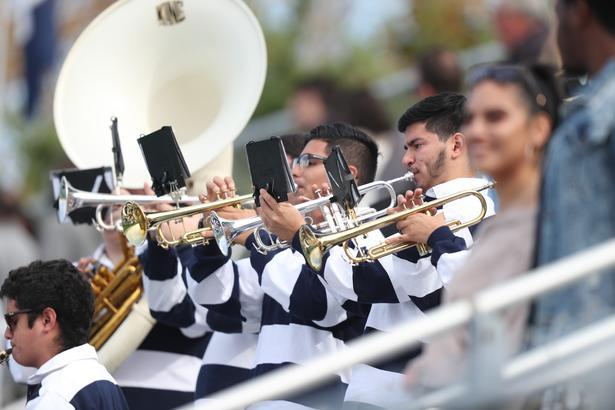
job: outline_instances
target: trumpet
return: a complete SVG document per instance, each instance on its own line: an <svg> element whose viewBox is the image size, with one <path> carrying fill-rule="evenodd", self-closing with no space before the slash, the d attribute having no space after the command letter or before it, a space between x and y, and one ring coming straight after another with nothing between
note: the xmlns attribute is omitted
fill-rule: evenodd
<svg viewBox="0 0 615 410"><path fill-rule="evenodd" d="M396 203L396 194L392 185L397 182L413 180L413 174L409 172L400 177L385 181L376 181L359 186L358 188L361 195L379 189L384 189L390 196L389 206L379 211L369 210L359 212L355 219L344 215L339 204L333 201L333 195L321 196L315 199L294 206L303 216L320 208L326 221L316 227L322 233L335 232L338 226L353 226L353 221L360 222L381 217L386 214L387 209L394 207ZM242 233L253 229L257 230L255 237L255 246L257 251L265 254L271 251L291 246L287 243L273 240L270 245L264 243L259 232L265 231L260 217L254 217L238 220L230 220L222 218L213 211L209 216L209 222L215 239L221 252L226 255L230 246L235 238Z"/></svg>
<svg viewBox="0 0 615 410"><path fill-rule="evenodd" d="M138 204L133 201L125 203L121 212L121 224L123 232L127 239L132 245L139 246L144 242L147 236L147 232L151 229L157 229L158 242L160 246L166 249L183 243L190 244L194 246L208 243L209 239L204 237L202 233L211 230L210 226L187 232L179 238L175 237L171 229L171 237L164 236L163 227L173 221L182 222L184 218L203 213L210 212L216 209L248 203L254 199L250 193L242 196L231 197L212 202L194 205L178 209L166 211L146 213Z"/></svg>
<svg viewBox="0 0 615 410"><path fill-rule="evenodd" d="M426 244L410 243L388 244L384 242L356 255L352 255L349 245L350 241L369 232L382 228L402 220L414 214L427 212L431 209L466 197L476 197L480 202L481 210L476 217L464 222L457 220L449 221L447 224L454 232L476 224L483 220L487 212L487 203L484 197L480 192L494 186L493 182L475 189L464 190L421 205L378 218L351 228L329 234L322 234L314 231L307 225L303 225L299 231L301 247L307 263L315 270L321 270L324 255L334 246L341 244L346 256L351 263L356 264L364 262L372 262L378 259L414 246L418 247L421 253L427 252Z"/></svg>
<svg viewBox="0 0 615 410"><path fill-rule="evenodd" d="M12 348L9 348L3 351L0 351L0 365L4 364L9 358L12 352Z"/></svg>
<svg viewBox="0 0 615 410"><path fill-rule="evenodd" d="M98 229L112 230L118 228L119 224L107 223L104 221L103 212L108 206L124 204L127 201L143 204L174 203L195 203L199 202L198 197L185 196L177 198L167 195L159 197L146 195L119 195L94 193L77 189L71 185L65 177L61 178L58 202L58 220L62 223L71 212L83 207L96 207L94 223Z"/></svg>

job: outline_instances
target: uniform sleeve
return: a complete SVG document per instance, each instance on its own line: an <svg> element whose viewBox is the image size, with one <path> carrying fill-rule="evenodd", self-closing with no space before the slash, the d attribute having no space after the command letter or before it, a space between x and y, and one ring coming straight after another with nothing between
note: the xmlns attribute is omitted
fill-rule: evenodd
<svg viewBox="0 0 615 410"><path fill-rule="evenodd" d="M281 250L263 255L254 250L251 255L251 261L261 279L261 286L264 292L279 303L284 310L301 319L312 321L318 326L327 327L332 327L347 319L347 313L343 305L343 301L336 297L324 280L315 273L306 263L303 255L294 248L298 247L298 235L294 236L292 248Z"/></svg>
<svg viewBox="0 0 615 410"><path fill-rule="evenodd" d="M178 254L183 266L187 269L187 281L188 293L194 302L209 311L208 320L214 313L221 315L221 319L230 318L234 323L238 322L240 326L228 326L229 322L207 321L213 330L229 333L245 332L250 333L259 331L262 300L262 292L258 283L257 276L247 259L234 262L229 255L223 256L215 244L195 247L184 247L178 250Z"/></svg>

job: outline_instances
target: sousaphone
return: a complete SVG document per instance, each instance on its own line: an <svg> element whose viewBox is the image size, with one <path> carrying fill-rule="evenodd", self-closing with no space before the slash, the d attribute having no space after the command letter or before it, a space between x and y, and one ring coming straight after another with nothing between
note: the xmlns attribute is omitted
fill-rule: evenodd
<svg viewBox="0 0 615 410"><path fill-rule="evenodd" d="M108 125L111 117L118 117L121 142L126 167L123 178L124 187L141 187L149 176L136 139L165 125L172 126L188 166L193 173L212 175L230 175L232 168L232 142L245 127L259 101L266 77L266 48L263 33L254 15L242 0L190 0L163 2L147 0L119 0L102 12L81 34L67 56L59 75L54 98L54 120L59 139L68 157L79 168L90 168L113 164ZM98 352L101 359L112 371L138 346L153 324L142 297L138 305L120 327ZM142 317L140 326L133 323L135 316ZM110 353L104 350L113 345Z"/></svg>

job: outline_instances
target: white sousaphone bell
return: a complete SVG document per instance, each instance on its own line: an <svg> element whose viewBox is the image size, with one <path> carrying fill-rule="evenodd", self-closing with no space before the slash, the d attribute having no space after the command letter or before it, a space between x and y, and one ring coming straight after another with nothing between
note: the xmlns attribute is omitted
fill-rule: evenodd
<svg viewBox="0 0 615 410"><path fill-rule="evenodd" d="M212 175L230 175L232 167L232 142L245 127L259 101L266 77L266 48L263 33L254 15L242 0L191 0L160 2L148 0L119 0L104 11L82 32L67 56L59 75L54 98L54 120L59 139L68 157L79 168L91 168L113 164L108 124L111 117L118 117L120 138L126 169L122 180L125 187L140 187L149 176L136 139L141 135L150 133L165 125L171 124L190 171ZM137 347L151 328L153 322L142 297L129 316L99 351L100 360L113 370Z"/></svg>

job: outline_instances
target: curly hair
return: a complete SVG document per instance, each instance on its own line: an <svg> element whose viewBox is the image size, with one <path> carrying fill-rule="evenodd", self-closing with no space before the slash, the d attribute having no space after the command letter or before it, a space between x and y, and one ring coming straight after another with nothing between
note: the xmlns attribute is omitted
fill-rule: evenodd
<svg viewBox="0 0 615 410"><path fill-rule="evenodd" d="M94 297L90 285L82 276L75 266L67 260L59 259L48 261L34 261L27 266L18 268L9 272L9 275L0 288L0 297L5 297L15 300L17 306L21 309L32 309L36 311L28 314L28 322L30 329L42 310L48 307L54 309L61 332L61 342L64 350L80 345L87 342L93 313Z"/></svg>

